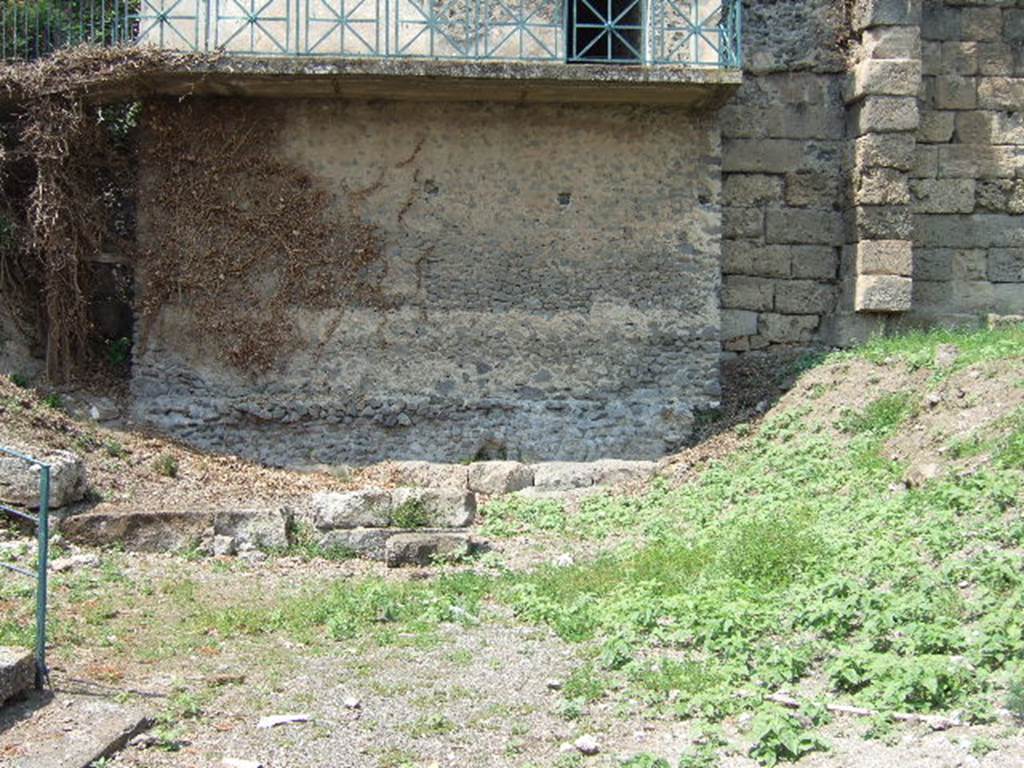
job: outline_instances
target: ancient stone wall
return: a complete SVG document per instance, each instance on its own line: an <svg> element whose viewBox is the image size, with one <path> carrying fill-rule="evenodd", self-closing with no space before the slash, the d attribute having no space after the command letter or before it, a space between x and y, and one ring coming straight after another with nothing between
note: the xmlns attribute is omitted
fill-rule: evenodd
<svg viewBox="0 0 1024 768"><path fill-rule="evenodd" d="M212 333L217 308L196 310L198 292L165 302L153 320L139 325L132 382L137 416L196 444L287 463L336 463L386 457L461 461L479 456L582 460L603 456L655 457L686 439L695 410L713 403L718 394L720 217L719 136L713 115L653 107L261 100L247 103L253 115L274 122L276 139L259 151L291 165L332 197L334 216L348 216L353 206L379 236L382 258L370 266L384 295L376 305L339 296L336 305L295 305L288 313L296 328L285 353L267 372L245 373L218 356ZM139 208L140 251L153 247L177 221L154 191L161 168L147 165L144 154ZM218 118L216 102L193 101L185 135ZM143 303L159 276L143 258L135 280ZM208 180L200 164L181 187L227 182L229 172ZM230 233L215 231L208 241L229 247ZM284 237L303 238L284 219L279 224Z"/></svg>
<svg viewBox="0 0 1024 768"><path fill-rule="evenodd" d="M746 80L737 98L723 110L723 347L726 354L809 344L847 344L885 330L908 326L979 322L986 315L1024 313L1024 181L1024 132L1019 111L1024 99L1024 4L967 0L860 0L850 3L786 0L747 8Z"/></svg>
<svg viewBox="0 0 1024 768"><path fill-rule="evenodd" d="M779 345L805 345L828 340L837 299L839 254L843 239L845 119L843 103L844 64L841 34L843 19L841 4L828 0L786 0L774 3L745 3L745 81L737 95L720 113L723 144L722 342L726 354L766 349Z"/></svg>
<svg viewBox="0 0 1024 768"><path fill-rule="evenodd" d="M953 0L928 0L923 7L921 110L914 163L909 174L914 216L913 315L917 322L964 322L987 313L1024 315L1024 66L1024 3Z"/></svg>

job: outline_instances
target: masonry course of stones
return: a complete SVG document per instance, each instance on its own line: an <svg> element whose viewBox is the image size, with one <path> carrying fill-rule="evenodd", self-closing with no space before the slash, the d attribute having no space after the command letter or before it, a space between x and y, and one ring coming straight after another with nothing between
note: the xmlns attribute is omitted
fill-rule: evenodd
<svg viewBox="0 0 1024 768"><path fill-rule="evenodd" d="M778 39L763 32L749 32L746 78L737 98L722 110L723 159L722 334L724 354L815 344L843 345L898 326L975 323L987 315L1019 315L1024 309L1024 225L1024 128L1018 111L1024 103L1024 5L968 0L859 0L851 5L849 49L837 59L828 24L837 20L812 0L795 0L748 11L748 23L778 31Z"/></svg>

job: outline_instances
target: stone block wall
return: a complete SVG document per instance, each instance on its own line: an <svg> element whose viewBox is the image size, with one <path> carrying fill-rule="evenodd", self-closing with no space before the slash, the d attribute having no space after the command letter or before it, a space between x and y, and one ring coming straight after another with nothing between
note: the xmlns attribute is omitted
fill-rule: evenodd
<svg viewBox="0 0 1024 768"><path fill-rule="evenodd" d="M921 323L967 322L987 313L1024 315L1024 4L1017 2L992 3L981 0L929 0L923 4L922 43L921 122L916 134L915 161L909 174L914 220L913 289L913 321Z"/></svg>
<svg viewBox="0 0 1024 768"><path fill-rule="evenodd" d="M1024 313L1024 121L1024 4L969 0L856 0L845 12L843 3L785 0L747 7L746 78L737 98L722 110L723 160L723 348L725 354L812 344L845 345L879 332L910 325L976 323L987 314Z"/></svg>
<svg viewBox="0 0 1024 768"><path fill-rule="evenodd" d="M843 19L839 4L825 0L785 0L779 3L745 3L745 81L735 98L720 111L723 142L722 342L726 355L787 345L807 345L828 340L838 295L838 264L843 235L845 112L843 104L844 58L837 38Z"/></svg>

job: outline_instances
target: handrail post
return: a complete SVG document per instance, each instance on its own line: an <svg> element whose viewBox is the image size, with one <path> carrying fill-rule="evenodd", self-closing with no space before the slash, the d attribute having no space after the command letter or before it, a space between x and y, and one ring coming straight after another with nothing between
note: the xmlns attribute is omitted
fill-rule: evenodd
<svg viewBox="0 0 1024 768"><path fill-rule="evenodd" d="M46 664L46 615L47 611L49 522L50 466L43 464L40 468L40 502L37 526L37 583L35 673L35 686L37 690L42 690L48 676Z"/></svg>

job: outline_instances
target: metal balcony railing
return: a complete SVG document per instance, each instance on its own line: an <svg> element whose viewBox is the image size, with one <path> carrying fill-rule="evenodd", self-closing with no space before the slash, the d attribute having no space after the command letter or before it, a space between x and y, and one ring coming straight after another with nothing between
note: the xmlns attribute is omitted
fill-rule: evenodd
<svg viewBox="0 0 1024 768"><path fill-rule="evenodd" d="M236 55L411 58L474 61L516 61L578 63L675 64L702 67L738 68L741 63L741 0L0 0L0 55L4 59L34 58L73 44L139 44L177 51L218 51Z"/></svg>

